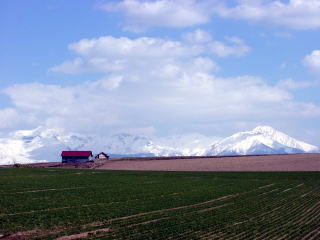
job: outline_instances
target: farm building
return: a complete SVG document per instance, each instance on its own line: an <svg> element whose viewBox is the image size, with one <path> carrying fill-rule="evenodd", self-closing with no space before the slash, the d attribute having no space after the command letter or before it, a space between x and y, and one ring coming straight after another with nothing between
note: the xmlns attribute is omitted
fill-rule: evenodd
<svg viewBox="0 0 320 240"><path fill-rule="evenodd" d="M95 156L95 159L100 159L104 160L109 159L109 157L106 153L102 152L98 154Z"/></svg>
<svg viewBox="0 0 320 240"><path fill-rule="evenodd" d="M61 155L62 159L62 163L77 163L86 162L90 161L90 157L92 157L92 151L62 151Z"/></svg>

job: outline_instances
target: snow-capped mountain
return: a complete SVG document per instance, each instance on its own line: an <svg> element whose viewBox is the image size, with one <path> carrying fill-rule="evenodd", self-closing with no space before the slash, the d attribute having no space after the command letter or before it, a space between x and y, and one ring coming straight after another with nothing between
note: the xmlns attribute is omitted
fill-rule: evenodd
<svg viewBox="0 0 320 240"><path fill-rule="evenodd" d="M57 154L63 150L69 150L77 148L81 149L81 147L85 145L86 141L90 141L90 139L84 138L79 138L78 136L68 135L64 134L63 130L57 129L48 129L43 127L39 127L32 130L22 130L11 133L5 138L0 138L0 164L23 163L36 162L55 161L59 160L59 155Z"/></svg>
<svg viewBox="0 0 320 240"><path fill-rule="evenodd" d="M103 151L112 156L194 156L212 155L236 155L259 154L291 153L314 152L320 150L316 147L311 145L297 140L270 127L264 126L260 126L251 131L241 132L220 140L215 137L209 137L198 134L179 135L175 135L167 137L151 137L122 133L109 136L98 136L67 133L61 129L52 129L44 127L39 127L32 130L23 130L12 132L8 136L0 138L0 164L24 163L54 161L60 161L60 153L64 150L90 150L96 153Z"/></svg>
<svg viewBox="0 0 320 240"><path fill-rule="evenodd" d="M91 150L95 154L104 151L113 157L122 156L167 156L190 155L203 155L214 142L212 139L198 134L188 135L174 136L167 138L152 138L148 137L123 133L109 136L96 136L67 133L61 129L49 129L45 127L39 127L32 130L22 130L14 132L5 137L0 138L0 164L27 163L35 162L60 161L60 153L64 150Z"/></svg>
<svg viewBox="0 0 320 240"><path fill-rule="evenodd" d="M314 152L318 151L318 148L314 146L297 140L281 132L277 131L271 127L267 126L259 126L251 131L237 133L233 135L215 143L207 153L207 155L241 155L264 154L274 154L295 153Z"/></svg>

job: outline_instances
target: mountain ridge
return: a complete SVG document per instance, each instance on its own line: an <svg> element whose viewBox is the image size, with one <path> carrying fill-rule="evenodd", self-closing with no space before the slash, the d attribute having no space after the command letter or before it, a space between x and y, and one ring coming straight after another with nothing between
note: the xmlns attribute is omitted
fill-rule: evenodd
<svg viewBox="0 0 320 240"><path fill-rule="evenodd" d="M267 126L259 126L250 131L241 132L234 134L229 137L225 138L218 142L213 145L207 154L210 155L246 155L257 154L262 153L267 154L274 153L272 154L291 153L296 153L311 152L318 151L317 147L303 142L295 139L271 127ZM265 148L265 150L255 150L258 148Z"/></svg>
<svg viewBox="0 0 320 240"><path fill-rule="evenodd" d="M27 163L53 161L60 161L60 153L64 150L91 150L95 153L106 152L111 156L133 156L137 157L166 156L209 156L238 155L275 154L318 152L319 148L291 137L268 126L258 126L250 131L239 132L222 139L218 139L215 137L207 137L199 134L177 135L159 138L125 133L116 134L109 136L96 136L67 133L62 129L52 129L41 126L32 130L19 130L11 133L6 137L0 138L0 164Z"/></svg>

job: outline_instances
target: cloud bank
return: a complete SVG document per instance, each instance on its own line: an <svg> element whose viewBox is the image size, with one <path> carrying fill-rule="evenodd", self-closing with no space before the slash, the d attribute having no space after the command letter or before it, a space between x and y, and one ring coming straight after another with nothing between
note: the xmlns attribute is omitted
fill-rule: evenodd
<svg viewBox="0 0 320 240"><path fill-rule="evenodd" d="M223 18L248 20L246 21L265 23L293 29L305 30L310 29L320 29L320 0L296 0L282 1L260 0L253 1L251 0L238 0L231 3L230 5L228 1L202 0L179 0L175 1L167 0L157 0L153 1L137 0L124 0L105 4L99 7L107 12L118 12L122 14L125 20L123 29L135 32L139 32L156 27L171 27L175 28L182 27L188 27L206 24L217 16Z"/></svg>
<svg viewBox="0 0 320 240"><path fill-rule="evenodd" d="M288 120L320 117L320 107L311 103L296 101L290 91L296 82L284 82L272 85L267 80L252 76L219 77L218 73L219 65L211 58L228 57L241 57L251 50L241 39L233 37L223 41L216 40L207 32L199 29L184 35L183 39L174 41L161 38L134 38L105 36L100 38L84 39L69 45L69 49L75 54L75 58L52 67L51 72L78 74L85 72L101 73L105 76L98 79L67 86L38 83L18 84L4 89L3 93L10 97L13 107L0 111L0 127L26 125L34 126L43 125L62 128L78 132L93 132L109 134L122 130L130 132L138 132L155 133L168 134L184 132L199 132L203 134L215 135L215 131L226 128L233 130L231 126L251 127L263 122L275 122L280 118L284 121Z"/></svg>
<svg viewBox="0 0 320 240"><path fill-rule="evenodd" d="M172 27L176 28L193 26L209 22L210 18L210 12L207 11L208 6L213 5L208 1L184 0L177 0L175 1L167 0L147 1L131 0L125 0L118 2L108 3L101 6L101 9L111 12L121 12L125 17L125 24L124 29L135 32L141 32L153 27Z"/></svg>
<svg viewBox="0 0 320 240"><path fill-rule="evenodd" d="M244 0L239 0L235 6L227 6L227 4L220 5L214 8L214 12L220 16L225 18L242 19L254 22L262 22L294 29L304 30L309 29L320 29L320 0L290 0L285 2L281 1L257 0L258 1Z"/></svg>
<svg viewBox="0 0 320 240"><path fill-rule="evenodd" d="M111 36L107 36L91 39L83 39L75 43L69 44L69 50L78 56L72 60L68 60L51 68L51 71L56 72L70 73L97 72L119 72L137 69L142 69L151 68L155 69L162 68L171 64L177 64L177 61L186 62L190 61L193 57L204 56L212 54L218 57L230 57L235 56L239 57L247 55L251 49L242 39L235 37L227 37L225 41L213 40L213 37L207 32L199 29L185 35L183 40L179 41L175 41L158 38L143 37L132 39L125 37L116 38ZM207 57L206 62L213 67L215 63Z"/></svg>

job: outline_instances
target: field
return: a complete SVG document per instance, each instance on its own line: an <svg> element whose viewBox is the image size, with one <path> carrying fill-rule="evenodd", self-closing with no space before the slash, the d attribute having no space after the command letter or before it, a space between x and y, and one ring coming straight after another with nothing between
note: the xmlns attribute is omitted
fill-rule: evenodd
<svg viewBox="0 0 320 240"><path fill-rule="evenodd" d="M271 155L241 156L207 157L181 157L173 158L175 157L159 158L140 158L111 160L102 165L97 167L98 169L121 170L145 170L168 171L260 171L320 171L320 154L316 153L311 154L285 154Z"/></svg>
<svg viewBox="0 0 320 240"><path fill-rule="evenodd" d="M92 239L236 239L320 239L320 172L170 172L120 171L73 169L25 168L1 168L0 173L0 231L1 239L77 239L81 237Z"/></svg>
<svg viewBox="0 0 320 240"><path fill-rule="evenodd" d="M300 171L320 171L320 154L318 153L306 154L289 154L267 155L232 156L228 156L184 157L162 157L130 158L112 158L109 160L76 164L69 164L58 162L54 162L30 164L28 165L33 167L62 168L84 168L112 170L124 170L169 171L234 171L254 171L258 172L265 171ZM13 167L8 165L6 166L0 166L0 168L9 167Z"/></svg>

